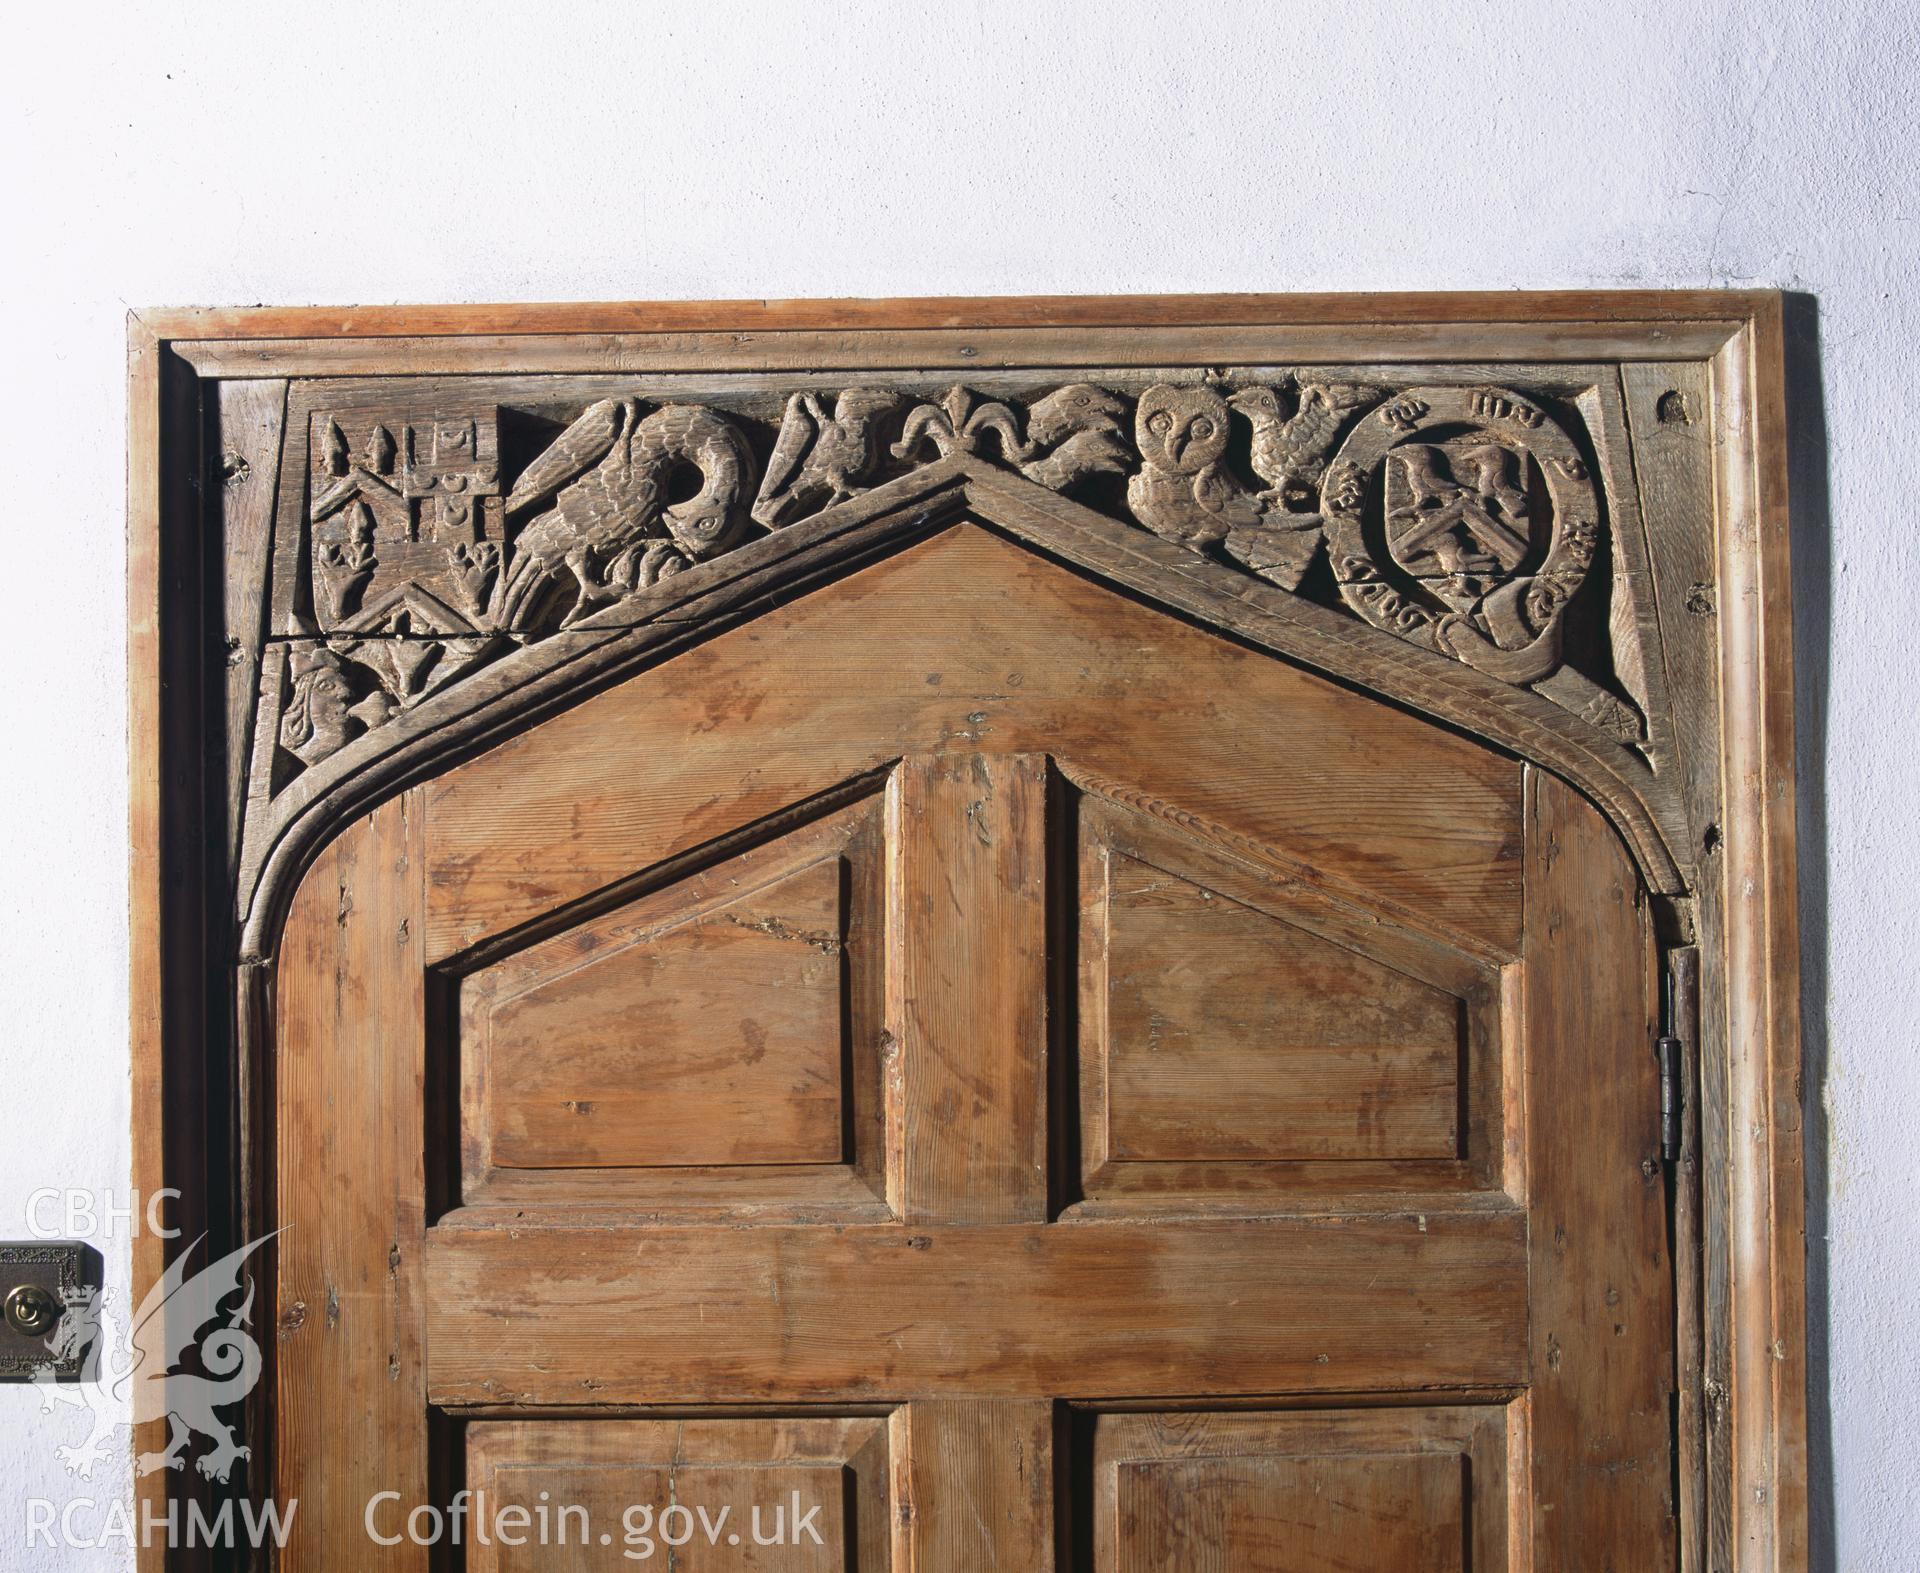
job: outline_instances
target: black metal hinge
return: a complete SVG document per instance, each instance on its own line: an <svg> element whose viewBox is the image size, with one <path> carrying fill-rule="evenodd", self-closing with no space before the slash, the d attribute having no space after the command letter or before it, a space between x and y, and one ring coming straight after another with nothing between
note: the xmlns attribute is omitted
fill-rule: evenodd
<svg viewBox="0 0 1920 1573"><path fill-rule="evenodd" d="M1691 1029L1686 1018L1690 1013L1680 996L1694 954L1690 950L1670 953L1664 958L1660 1030L1655 1042L1659 1091L1659 1133L1661 1158L1668 1163L1676 1163L1683 1153L1687 1063L1686 1043L1681 1035Z"/></svg>
<svg viewBox="0 0 1920 1573"><path fill-rule="evenodd" d="M1682 1045L1677 1037L1664 1034L1657 1039L1656 1048L1660 1086L1660 1147L1662 1160L1669 1163L1678 1161L1681 1150Z"/></svg>

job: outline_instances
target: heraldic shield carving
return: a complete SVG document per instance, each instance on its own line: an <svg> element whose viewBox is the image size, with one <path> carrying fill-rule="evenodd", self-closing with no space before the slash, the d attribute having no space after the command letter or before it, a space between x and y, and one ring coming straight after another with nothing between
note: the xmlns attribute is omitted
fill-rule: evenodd
<svg viewBox="0 0 1920 1573"><path fill-rule="evenodd" d="M1529 685L1626 742L1638 739L1641 721L1631 708L1563 663L1563 622L1568 607L1595 563L1602 509L1591 472L1568 433L1535 403L1498 388L1422 387L1401 392L1356 426L1328 468L1321 501L1331 564L1344 603L1376 626L1510 683Z"/></svg>

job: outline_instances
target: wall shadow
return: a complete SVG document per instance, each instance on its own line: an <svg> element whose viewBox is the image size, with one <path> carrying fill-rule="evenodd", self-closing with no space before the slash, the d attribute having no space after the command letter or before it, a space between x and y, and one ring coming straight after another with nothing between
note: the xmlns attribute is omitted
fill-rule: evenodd
<svg viewBox="0 0 1920 1573"><path fill-rule="evenodd" d="M1802 1049L1804 1062L1803 1129L1806 1192L1807 1271L1809 1564L1816 1572L1836 1567L1835 1494L1831 1389L1829 1074L1828 988L1829 970L1829 833L1826 770L1832 627L1832 539L1827 426L1821 375L1818 305L1812 294L1787 293L1784 312L1786 424L1793 612Z"/></svg>

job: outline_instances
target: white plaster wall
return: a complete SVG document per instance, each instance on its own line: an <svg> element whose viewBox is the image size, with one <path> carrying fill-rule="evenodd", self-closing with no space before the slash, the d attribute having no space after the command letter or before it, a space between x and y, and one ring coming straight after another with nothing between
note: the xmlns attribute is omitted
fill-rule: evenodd
<svg viewBox="0 0 1920 1573"><path fill-rule="evenodd" d="M5 289L0 291L0 432L7 637L0 649L0 958L0 1237L18 1236L28 1193L45 1184L121 1191L127 1185L122 557L123 313L129 305L893 294L1757 284L1818 296L1826 456L1800 465L1805 821L1817 1332L1816 1539L1825 1566L1896 1573L1920 1563L1915 1313L1920 1230L1914 1154L1919 744L1911 631L1920 612L1915 478L1917 14L1913 0L1667 0L1663 3L1114 3L496 5L46 5L11 15L0 133ZM72 1434L20 1390L0 1391L0 1571L125 1567L119 1552L23 1550L21 1501L127 1490L127 1467L83 1487L56 1468L51 1449ZM102 1243L123 1281L125 1239Z"/></svg>

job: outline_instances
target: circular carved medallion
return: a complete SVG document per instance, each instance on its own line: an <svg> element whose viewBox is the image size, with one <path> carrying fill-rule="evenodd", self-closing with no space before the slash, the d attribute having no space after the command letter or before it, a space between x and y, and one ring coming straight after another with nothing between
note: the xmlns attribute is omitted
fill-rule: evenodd
<svg viewBox="0 0 1920 1573"><path fill-rule="evenodd" d="M1374 625L1514 683L1535 683L1560 665L1560 617L1590 568L1599 534L1599 502L1590 472L1568 434L1536 405L1515 393L1497 388L1425 387L1403 391L1356 426L1327 469L1321 504L1333 570L1345 602Z"/></svg>

